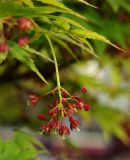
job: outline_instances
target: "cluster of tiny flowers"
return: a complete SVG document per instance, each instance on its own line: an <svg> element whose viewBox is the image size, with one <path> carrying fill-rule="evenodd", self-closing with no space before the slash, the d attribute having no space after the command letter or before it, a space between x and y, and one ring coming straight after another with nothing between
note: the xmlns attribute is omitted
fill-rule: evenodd
<svg viewBox="0 0 130 160"><path fill-rule="evenodd" d="M18 41L17 39L16 42L20 47L27 45L30 41L29 37L27 36L23 36L21 35L27 33L32 30L32 21L29 19L25 17L21 17L16 20L16 24L13 25L14 29L18 31L17 36ZM3 53L8 52L9 48L7 43L5 42L8 40L12 40L12 37L14 37L14 35L12 35L12 31L10 27L11 26L7 24L10 23L14 24L10 21L14 21L12 20L14 19L9 20L9 22L7 20L6 24L6 28L5 30L3 29L4 30L0 32L4 34L2 36L5 38L1 41L3 42L0 42L0 53ZM8 31L9 29L10 31L10 32ZM10 36L11 35L13 36Z"/></svg>
<svg viewBox="0 0 130 160"><path fill-rule="evenodd" d="M82 94L86 94L87 93L87 89L84 87L82 87L80 93L76 94L72 96L65 90L63 89L61 89L62 97L62 102L60 102L59 98L57 98L58 91L59 90L55 89L51 92L48 93L47 96L54 96L55 100L54 100L53 104L49 104L47 107L47 112L45 113L41 113L37 115L37 118L42 121L45 121L43 125L41 125L40 129L41 133L40 131L41 134L45 133L47 134L51 132L57 133L58 134L64 138L69 135L70 135L70 130L76 129L79 130L79 128L78 128L81 124L79 120L75 119L75 114L77 114L79 110L89 111L90 109L91 108L89 104L87 104L81 96ZM30 105L34 106L38 103L39 99L36 95L30 95L28 101ZM68 119L69 125L68 127L66 124L65 125L66 119Z"/></svg>

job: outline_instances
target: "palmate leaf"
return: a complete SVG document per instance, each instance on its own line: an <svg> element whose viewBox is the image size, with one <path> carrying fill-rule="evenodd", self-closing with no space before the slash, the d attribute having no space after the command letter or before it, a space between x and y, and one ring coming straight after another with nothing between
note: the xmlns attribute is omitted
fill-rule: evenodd
<svg viewBox="0 0 130 160"><path fill-rule="evenodd" d="M80 48L82 48L82 49L87 51L89 53L97 58L98 58L100 57L96 54L87 40L83 38L75 37L70 34L70 38L71 36L73 40L75 40L79 45L80 43ZM85 46L85 50L84 48Z"/></svg>
<svg viewBox="0 0 130 160"><path fill-rule="evenodd" d="M68 50L67 44L64 43L68 42L77 46L89 53L96 57L97 58L99 58L95 53L93 49L87 40L84 38L79 37L71 35L68 30L67 32L65 29L65 31L60 33L56 33L53 31L49 31L42 28L36 24L37 30L39 30L40 33L47 34L55 41L55 40L65 48L66 48L69 53L76 59L77 59L77 58L72 51L70 53L70 49ZM58 40L59 38L60 42L56 40ZM85 31L85 28L84 29Z"/></svg>
<svg viewBox="0 0 130 160"><path fill-rule="evenodd" d="M60 39L56 38L54 38L52 37L54 41L55 41L60 44L63 48L65 48L70 55L76 60L78 60L77 56L76 56L68 45L67 43Z"/></svg>
<svg viewBox="0 0 130 160"><path fill-rule="evenodd" d="M15 43L11 41L8 42L9 46L9 47L13 57L17 59L21 62L25 64L27 66L34 72L36 73L39 78L47 84L48 84L48 83L42 75L38 70L35 65L33 59L31 59L31 58L27 52L25 51Z"/></svg>
<svg viewBox="0 0 130 160"><path fill-rule="evenodd" d="M111 43L108 39L103 36L98 34L95 32L88 30L82 26L77 22L71 19L65 17L59 16L58 17L56 16L49 15L48 18L56 19L58 21L65 21L63 22L68 23L76 27L80 28L81 29L76 29L70 30L70 34L71 33L76 36L77 34L80 38L80 36L85 38L94 39L102 41L106 43L110 43L109 44Z"/></svg>
<svg viewBox="0 0 130 160"><path fill-rule="evenodd" d="M46 60L51 62L54 63L54 61L45 55L40 52L35 50L36 49L31 48L28 46L27 46L23 48L24 50L31 53L39 56Z"/></svg>
<svg viewBox="0 0 130 160"><path fill-rule="evenodd" d="M68 42L77 46L85 50L86 52L91 53L91 50L82 43L80 43L74 39L68 36L69 35L61 34L56 34L56 38L57 37Z"/></svg>
<svg viewBox="0 0 130 160"><path fill-rule="evenodd" d="M30 8L28 7L23 7L21 6L17 3L11 3L9 4L4 3L0 3L0 16L8 16L12 15L21 16L25 16L33 18L38 17L42 17L42 16L46 17L48 13L62 12L66 13L65 12L72 14L73 11L72 11L68 8L62 3L58 2L54 0L37 0L49 5L51 6L37 7ZM56 22L61 24L65 24L63 22L63 19L66 25L72 24L70 25L78 27L81 29L74 29L69 32L68 30L67 30L69 33L70 34L76 38L78 37L82 37L86 38L99 40L112 45L113 46L119 49L118 47L113 44L107 39L105 37L98 34L94 32L88 30L83 27L78 23L73 20L68 18L64 18L57 16L59 18L56 18L56 16L49 17L51 18L55 18ZM11 5L10 10L8 10L7 9L9 5L10 7ZM7 10L7 11L5 13L4 10ZM65 29L64 27L61 29ZM79 15L74 14L77 16ZM62 20L62 23L59 22L61 22Z"/></svg>
<svg viewBox="0 0 130 160"><path fill-rule="evenodd" d="M52 13L60 11L59 12L61 11L59 10L54 7L34 7L36 8L23 7L19 5L16 3L11 3L7 2L9 3L0 3L0 17L2 18L8 16L25 16L33 18L40 16L39 17L43 15L44 14ZM8 6L10 6L10 9L8 9Z"/></svg>
<svg viewBox="0 0 130 160"><path fill-rule="evenodd" d="M76 40L79 40L79 42L87 44L87 42L85 42L85 40L86 38L91 39L93 39L101 41L109 44L116 48L121 50L123 51L125 50L123 50L110 42L107 38L101 35L96 33L96 32L91 31L85 28L77 22L69 18L61 16L57 16L50 15L46 16L51 19L49 20L56 20L57 23L58 21L60 25L61 23L60 28L64 29L64 24L63 22L67 23L75 27L76 27L76 29L70 30L69 29L67 33L66 31L68 30L65 30L66 35L68 32L70 36L71 34L73 38L74 37L78 39ZM97 57L95 53L94 52L94 51L90 45L87 46L90 48L91 48L91 53L95 56ZM62 26L63 24L63 28Z"/></svg>
<svg viewBox="0 0 130 160"><path fill-rule="evenodd" d="M52 20L55 20L60 22L60 21L64 22L63 21L65 22L61 24L64 25L64 23L67 23L79 28L84 30L86 29L77 22L69 18L65 17L58 15L60 16L48 15L46 16Z"/></svg>
<svg viewBox="0 0 130 160"><path fill-rule="evenodd" d="M7 3L0 2L0 17L2 18L6 16L26 16L31 18L40 17L44 15L45 14L53 13L57 12L70 13L67 10L61 9L57 7L52 6L36 7L31 8L29 7L24 7L22 6L18 3L9 2ZM10 6L10 9L7 8Z"/></svg>
<svg viewBox="0 0 130 160"><path fill-rule="evenodd" d="M73 29L73 31L72 29L70 33L74 36L84 38L93 39L102 41L106 43L110 43L110 41L103 36L98 34L97 33L86 29L86 30L77 29Z"/></svg>
<svg viewBox="0 0 130 160"><path fill-rule="evenodd" d="M84 38L92 39L101 41L107 43L116 48L123 51L124 53L125 51L112 43L105 37L99 34L97 34L97 33L86 29L86 30L77 29L73 29L72 31L71 29L71 34L74 36Z"/></svg>
<svg viewBox="0 0 130 160"><path fill-rule="evenodd" d="M24 7L22 6L18 3L14 2L10 2L6 3L0 2L0 17L11 16L23 16L32 17L30 18L40 17L45 14L55 13L56 12L67 13L77 16L81 18L86 19L86 18L77 13L66 7L59 7L50 3L47 3L51 5L50 6L34 7ZM8 6L10 6L10 9L8 9ZM62 4L61 2L60 4Z"/></svg>
<svg viewBox="0 0 130 160"><path fill-rule="evenodd" d="M46 34L50 37L55 40L55 39L59 39L63 41L63 39L65 43L68 42L77 46L83 49L87 52L93 55L98 58L99 58L94 52L90 44L84 39L81 38L77 39L75 38L77 37L69 36L69 32L68 31L66 32L67 31L60 33L55 33L54 31L50 31L46 30L43 28L42 28L39 26L34 22L34 24L41 35L42 34ZM73 58L74 57L77 59L74 55L73 53ZM65 46L64 44L64 48L66 48ZM72 55L71 53L72 53L68 52ZM82 41L80 40L82 39ZM63 43L61 44L63 45ZM87 42L84 42L85 41Z"/></svg>
<svg viewBox="0 0 130 160"><path fill-rule="evenodd" d="M43 2L41 3L52 5L52 6L59 7L61 9L62 9L68 13L74 15L83 19L87 19L86 18L76 12L72 11L71 9L67 7L62 3L59 2L55 0L36 0L41 2Z"/></svg>

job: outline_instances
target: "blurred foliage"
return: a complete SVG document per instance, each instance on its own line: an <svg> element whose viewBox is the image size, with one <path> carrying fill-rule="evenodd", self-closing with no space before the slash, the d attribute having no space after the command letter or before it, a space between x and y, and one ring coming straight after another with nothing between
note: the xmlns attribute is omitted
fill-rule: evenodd
<svg viewBox="0 0 130 160"><path fill-rule="evenodd" d="M76 10L86 17L88 19L89 23L76 18L74 19L76 20L85 27L86 27L101 34L105 36L113 42L122 47L126 50L127 49L129 44L130 44L130 32L129 28L130 20L129 16L130 12L130 1L128 0L106 0L105 2L102 0L94 0L90 2L99 7L99 9L98 10L91 8L86 9L83 5L78 4L68 1L67 1L69 6L70 5ZM101 54L105 53L105 49L106 49L108 45L107 44L96 41L94 43L96 51L98 51L95 53ZM66 17L70 17L70 14L69 16Z"/></svg>
<svg viewBox="0 0 130 160"><path fill-rule="evenodd" d="M17 121L21 115L21 110L20 106L21 106L20 102L18 98L17 92L12 85L7 85L7 84L5 85L0 85L0 94L1 92L0 97L1 97L0 102L0 115L1 119L0 117L0 122L6 123L8 124L12 122L13 121Z"/></svg>
<svg viewBox="0 0 130 160"><path fill-rule="evenodd" d="M32 136L31 135L21 131L16 131L18 132L15 132L14 136L6 140L2 140L0 137L0 159L3 160L13 160L11 159L16 160L37 160L39 159L37 155L38 155L43 152L42 150L42 152L37 149L36 146L42 148L43 150L43 146L37 141L39 140L37 140Z"/></svg>

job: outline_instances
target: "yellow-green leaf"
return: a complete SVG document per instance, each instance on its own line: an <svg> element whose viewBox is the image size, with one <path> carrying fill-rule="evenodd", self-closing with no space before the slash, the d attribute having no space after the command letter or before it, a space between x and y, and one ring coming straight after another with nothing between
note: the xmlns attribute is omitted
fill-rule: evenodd
<svg viewBox="0 0 130 160"><path fill-rule="evenodd" d="M85 17L81 15L76 12L75 12L69 8L64 5L64 4L59 2L55 0L36 0L41 2L42 2L42 3L50 5L61 8L62 9L63 9L69 13L78 17L82 18L83 19L87 19Z"/></svg>
<svg viewBox="0 0 130 160"><path fill-rule="evenodd" d="M27 66L34 72L38 75L39 78L47 84L48 84L48 83L36 67L33 60L26 51L25 51L15 43L11 41L9 41L9 47L13 57L17 59L23 63Z"/></svg>
<svg viewBox="0 0 130 160"><path fill-rule="evenodd" d="M22 0L24 4L25 3L27 6L31 7L34 7L32 0Z"/></svg>

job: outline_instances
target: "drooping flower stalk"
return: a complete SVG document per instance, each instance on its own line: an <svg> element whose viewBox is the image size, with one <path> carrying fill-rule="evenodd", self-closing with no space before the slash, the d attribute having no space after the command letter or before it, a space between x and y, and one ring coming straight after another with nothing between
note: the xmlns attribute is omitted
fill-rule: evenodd
<svg viewBox="0 0 130 160"><path fill-rule="evenodd" d="M49 37L47 36L49 35L45 35L49 43L51 50L51 51L54 61L56 73L57 84L58 92L60 101L60 105L59 103L60 107L62 107L62 102L61 104L62 100L61 89L60 78L59 74L58 65L55 52L51 41Z"/></svg>
<svg viewBox="0 0 130 160"><path fill-rule="evenodd" d="M70 134L70 130L77 129L79 132L79 127L81 124L79 120L75 119L74 115L78 113L79 110L89 111L90 109L90 105L86 103L84 99L80 96L83 94L86 94L87 89L84 86L84 90L82 87L81 90L78 94L76 94L71 96L65 89L60 88L60 92L62 97L62 101L60 102L59 99L59 95L58 88L56 88L49 92L46 96L53 96L55 100L54 101L52 104L48 104L47 111L48 112L40 113L37 116L38 119L42 121L46 121L47 122L40 127L41 132L40 132L41 134L45 133L48 134L52 132L56 133L63 137L64 140L65 136L71 135ZM33 106L37 104L38 100L42 97L38 98L33 95L31 95L30 97L29 95L30 104L34 105ZM68 119L69 123L70 123L69 128L65 123L65 119ZM62 104L62 108L58 107L60 103Z"/></svg>

